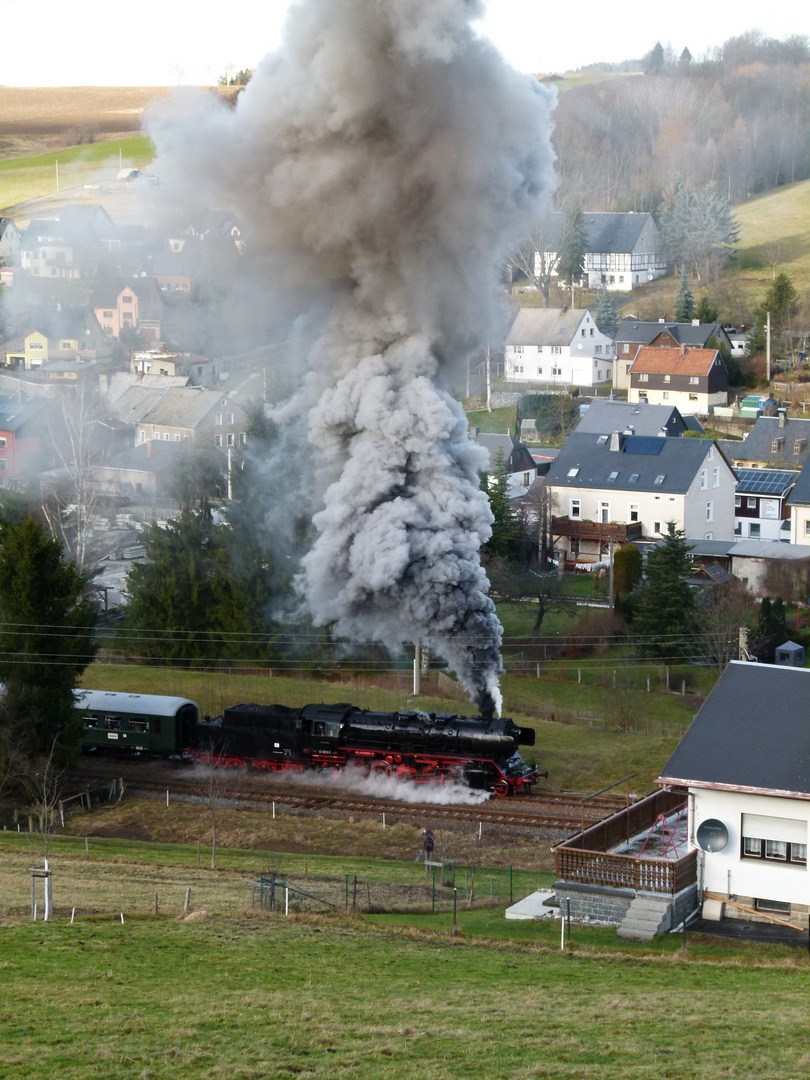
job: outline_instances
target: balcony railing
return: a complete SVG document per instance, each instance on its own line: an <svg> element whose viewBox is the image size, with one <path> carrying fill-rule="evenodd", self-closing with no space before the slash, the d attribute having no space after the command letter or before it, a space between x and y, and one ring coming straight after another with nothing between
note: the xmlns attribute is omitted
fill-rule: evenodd
<svg viewBox="0 0 810 1080"><path fill-rule="evenodd" d="M697 850L692 850L680 859L647 858L611 853L610 849L621 845L634 836L653 826L659 815L673 810L685 800L682 793L659 791L564 842L555 848L555 872L559 880L674 895L696 882L697 870Z"/></svg>
<svg viewBox="0 0 810 1080"><path fill-rule="evenodd" d="M625 523L609 522L598 522L584 519L552 516L551 531L553 536L589 539L606 539L613 538L618 541L624 542L642 538L642 522Z"/></svg>

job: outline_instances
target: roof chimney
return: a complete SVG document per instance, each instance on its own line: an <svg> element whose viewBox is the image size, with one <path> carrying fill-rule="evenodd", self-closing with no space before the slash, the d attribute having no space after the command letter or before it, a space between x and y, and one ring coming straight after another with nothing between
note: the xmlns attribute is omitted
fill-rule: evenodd
<svg viewBox="0 0 810 1080"><path fill-rule="evenodd" d="M778 424L779 428L784 428L786 425L787 415L786 417L787 410L784 406L778 409Z"/></svg>
<svg viewBox="0 0 810 1080"><path fill-rule="evenodd" d="M686 354L686 347L684 343L681 343L679 347L679 353L680 357L684 357Z"/></svg>
<svg viewBox="0 0 810 1080"><path fill-rule="evenodd" d="M611 451L621 451L621 437L620 432L616 431L611 434L610 443L610 447L609 447Z"/></svg>
<svg viewBox="0 0 810 1080"><path fill-rule="evenodd" d="M152 458L152 442L150 439L146 444L146 453L148 458Z"/></svg>

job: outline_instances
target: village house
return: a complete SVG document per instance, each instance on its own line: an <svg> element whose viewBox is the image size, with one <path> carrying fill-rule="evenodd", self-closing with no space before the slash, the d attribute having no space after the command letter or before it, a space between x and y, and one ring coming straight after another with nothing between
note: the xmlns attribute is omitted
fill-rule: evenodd
<svg viewBox="0 0 810 1080"><path fill-rule="evenodd" d="M0 261L8 266L12 265L17 262L20 250L21 232L12 219L8 217L0 217Z"/></svg>
<svg viewBox="0 0 810 1080"><path fill-rule="evenodd" d="M675 404L682 414L709 414L716 405L725 406L728 399L728 372L717 349L647 347L640 348L630 368L630 386L628 397L629 402L649 402L655 404Z"/></svg>
<svg viewBox="0 0 810 1080"><path fill-rule="evenodd" d="M129 362L129 372L140 375L156 375L168 377L175 377L179 375L188 375L196 385L210 384L215 379L215 366L213 361L203 355L168 351L158 348L134 352Z"/></svg>
<svg viewBox="0 0 810 1080"><path fill-rule="evenodd" d="M657 436L678 437L689 431L695 431L702 434L704 430L694 416L683 417L675 405L652 405L648 402L632 403L610 399L596 399L588 405L580 407L583 411L575 430L581 434L608 434L618 430L641 436Z"/></svg>
<svg viewBox="0 0 810 1080"><path fill-rule="evenodd" d="M724 451L735 466L759 468L791 469L802 469L810 459L810 419L788 418L786 409L780 408L775 416L760 415L742 441L724 440L722 444Z"/></svg>
<svg viewBox="0 0 810 1080"><path fill-rule="evenodd" d="M4 355L5 366L23 367L27 370L42 368L55 362L67 362L68 366L75 368L78 363L107 359L111 355L110 343L105 339L94 313L87 307L64 307L58 305L38 310L27 320L31 330L8 343Z"/></svg>
<svg viewBox="0 0 810 1080"><path fill-rule="evenodd" d="M194 387L172 388L166 390L136 424L136 444L154 440L184 442L223 448L246 445L248 418L246 412L228 396L217 390L207 390Z"/></svg>
<svg viewBox="0 0 810 1080"><path fill-rule="evenodd" d="M573 386L590 386L604 385L610 381L612 364L612 340L598 330L588 309L560 309L520 308L506 338L504 354L504 377L507 382L529 383L554 391L564 391Z"/></svg>
<svg viewBox="0 0 810 1080"><path fill-rule="evenodd" d="M48 451L47 422L56 407L53 399L41 397L30 398L20 394L0 400L0 486L8 487L30 469L43 464L43 455Z"/></svg>
<svg viewBox="0 0 810 1080"><path fill-rule="evenodd" d="M791 515L788 498L799 475L795 470L782 470L751 468L736 468L738 480L735 499L735 536L766 541L789 541L791 534L790 519Z"/></svg>
<svg viewBox="0 0 810 1080"><path fill-rule="evenodd" d="M499 456L509 480L508 493L510 498L516 498L525 495L540 473L540 469L530 450L519 440L508 434L481 433L476 430L471 434L474 441L489 452L489 474L494 473L498 465Z"/></svg>
<svg viewBox="0 0 810 1080"><path fill-rule="evenodd" d="M699 852L697 874L705 919L785 920L806 931L810 909L810 881L807 864L807 847L810 824L810 726L806 707L810 691L810 670L733 661L726 668L661 773L658 782L667 791L684 793L688 798L688 837L690 849Z"/></svg>
<svg viewBox="0 0 810 1080"><path fill-rule="evenodd" d="M158 342L161 336L162 303L160 290L154 277L136 277L131 279L111 278L100 281L91 300L91 305L104 333L114 339L120 339L122 331L128 329L141 335L144 340Z"/></svg>
<svg viewBox="0 0 810 1080"><path fill-rule="evenodd" d="M728 540L733 539L736 477L730 465L712 440L638 436L616 431L608 435L574 433L568 437L546 478L555 512L551 524L551 540L560 557L573 566L588 567L608 558L611 545L662 538L670 521L689 538Z"/></svg>
<svg viewBox="0 0 810 1080"><path fill-rule="evenodd" d="M650 213L592 212L583 214L586 231L585 260L583 279L586 287L593 289L606 288L611 291L630 291L633 287L664 275L667 269L666 259L661 250L659 229ZM556 213L551 216L545 240L548 250L535 253L535 264L556 265L566 224L566 214Z"/></svg>
<svg viewBox="0 0 810 1080"><path fill-rule="evenodd" d="M733 353L731 339L721 323L705 323L695 320L688 322L671 322L663 319L656 321L643 321L628 317L620 320L614 336L615 352L613 379L614 390L627 390L630 385L630 368L642 346L669 348L678 348L683 345L692 348L708 348L713 340L715 349L725 344Z"/></svg>

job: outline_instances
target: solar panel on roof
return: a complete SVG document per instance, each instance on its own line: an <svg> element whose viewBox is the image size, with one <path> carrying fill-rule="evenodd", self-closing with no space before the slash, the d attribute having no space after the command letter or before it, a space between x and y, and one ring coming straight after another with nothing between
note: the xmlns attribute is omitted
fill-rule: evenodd
<svg viewBox="0 0 810 1080"><path fill-rule="evenodd" d="M738 493L777 494L783 492L800 474L795 470L769 470L750 468L741 468L737 470L738 481L736 487Z"/></svg>
<svg viewBox="0 0 810 1080"><path fill-rule="evenodd" d="M630 436L626 438L625 447L625 452L630 453L641 454L653 456L660 454L666 439L652 436Z"/></svg>

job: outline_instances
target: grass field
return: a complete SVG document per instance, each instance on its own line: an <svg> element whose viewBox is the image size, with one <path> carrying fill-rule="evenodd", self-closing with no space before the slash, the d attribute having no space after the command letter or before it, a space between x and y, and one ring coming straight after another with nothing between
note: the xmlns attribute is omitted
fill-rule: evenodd
<svg viewBox="0 0 810 1080"><path fill-rule="evenodd" d="M570 942L561 951L559 922L506 922L502 909L459 910L455 933L451 914L272 916L252 908L249 882L272 856L256 852L226 852L216 873L195 867L193 848L135 845L93 840L89 857L75 841L59 842L51 852L56 916L48 925L22 918L30 894L27 867L38 863L27 837L0 835L2 1018L0 1078L7 1080L57 1075L63 1080L225 1077L236 1080L291 1076L322 1080L351 1075L352 1080L461 1080L473 1076L522 1080L539 1077L611 1080L758 1078L800 1079L808 1070L806 992L809 962L805 951L689 935L685 952L679 936L666 935L649 946L619 944L612 928L574 925ZM362 873L382 875L420 873L412 864L362 860ZM308 874L334 873L334 867L310 858ZM82 902L72 926L67 905L77 894ZM189 913L182 912L187 887L193 888ZM160 915L154 916L154 891L160 893Z"/></svg>

